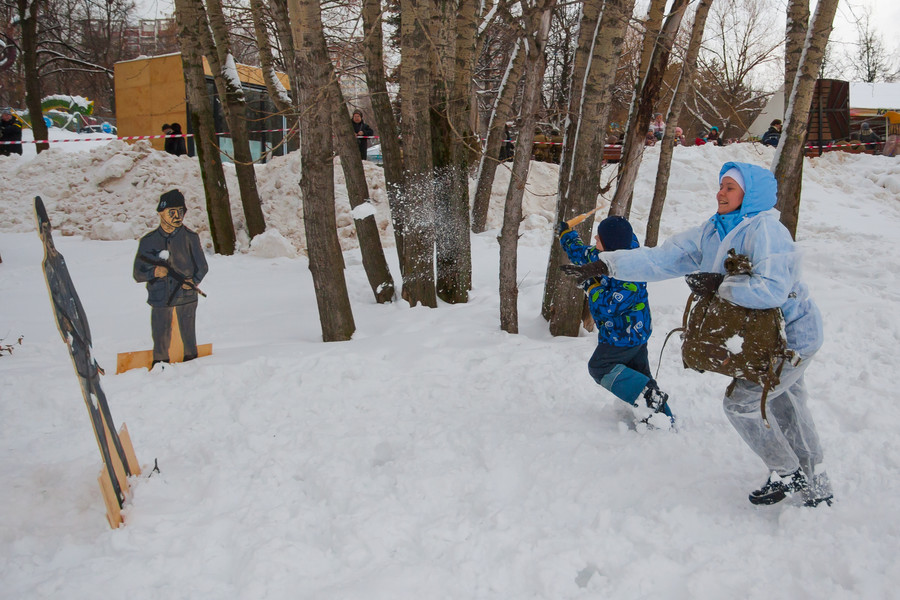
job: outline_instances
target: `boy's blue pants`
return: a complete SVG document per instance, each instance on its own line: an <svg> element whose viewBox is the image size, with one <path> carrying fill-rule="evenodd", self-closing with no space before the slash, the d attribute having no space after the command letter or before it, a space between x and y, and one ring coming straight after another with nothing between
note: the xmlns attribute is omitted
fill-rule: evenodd
<svg viewBox="0 0 900 600"><path fill-rule="evenodd" d="M599 384L627 403L634 405L644 388L648 386L655 389L659 389L651 374L646 344L632 347L620 347L599 343L588 363L588 370L593 379Z"/></svg>

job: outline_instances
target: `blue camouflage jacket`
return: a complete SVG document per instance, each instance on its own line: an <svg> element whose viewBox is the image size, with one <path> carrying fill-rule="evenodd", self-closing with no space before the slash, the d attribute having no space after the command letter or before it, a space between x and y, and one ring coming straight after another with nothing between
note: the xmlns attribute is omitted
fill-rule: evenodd
<svg viewBox="0 0 900 600"><path fill-rule="evenodd" d="M598 328L598 342L618 347L632 347L647 343L652 331L650 311L646 284L621 280L605 276L586 281L583 287L588 299L590 312ZM575 230L569 230L560 236L560 243L572 264L581 265L598 260L599 253L596 247L584 245ZM637 238L633 237L632 248L640 247Z"/></svg>

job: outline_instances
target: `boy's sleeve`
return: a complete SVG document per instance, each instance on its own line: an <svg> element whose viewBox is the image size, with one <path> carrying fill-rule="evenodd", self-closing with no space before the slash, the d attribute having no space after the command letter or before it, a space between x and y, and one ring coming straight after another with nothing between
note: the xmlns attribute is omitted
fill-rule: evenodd
<svg viewBox="0 0 900 600"><path fill-rule="evenodd" d="M583 243L575 230L571 229L562 234L559 239L560 244L571 262L576 265L583 265L588 263L597 261L599 258L599 253L594 246L587 246Z"/></svg>

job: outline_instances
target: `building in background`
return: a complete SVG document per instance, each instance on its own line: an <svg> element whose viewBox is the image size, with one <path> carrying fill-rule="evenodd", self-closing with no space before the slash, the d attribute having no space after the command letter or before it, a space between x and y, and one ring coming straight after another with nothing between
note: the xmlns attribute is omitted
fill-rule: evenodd
<svg viewBox="0 0 900 600"><path fill-rule="evenodd" d="M115 78L116 122L119 136L142 136L159 135L163 124L180 123L185 133L193 133L180 52L166 55L140 58L115 63ZM246 98L248 126L254 160L265 161L264 153L271 149L273 155L287 154L288 149L283 142L287 127L287 119L278 113L266 90L261 68L238 64L237 69ZM207 80L208 93L212 99L216 131L220 134L219 143L223 160L231 162L232 147L227 125L208 63L204 58L203 62ZM287 75L278 72L278 77L286 90L290 89ZM163 151L164 139L152 139L153 147ZM188 155L194 156L193 138L187 137ZM290 149L297 148L296 141Z"/></svg>

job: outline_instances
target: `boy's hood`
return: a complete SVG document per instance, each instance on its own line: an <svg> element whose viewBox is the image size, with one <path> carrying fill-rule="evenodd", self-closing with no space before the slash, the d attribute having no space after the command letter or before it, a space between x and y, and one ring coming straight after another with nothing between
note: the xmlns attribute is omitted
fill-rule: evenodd
<svg viewBox="0 0 900 600"><path fill-rule="evenodd" d="M773 173L768 169L753 164L734 162L726 162L721 168L719 177L732 168L737 168L742 174L744 181L744 198L739 211L741 217L750 216L774 208L777 200L777 183Z"/></svg>

